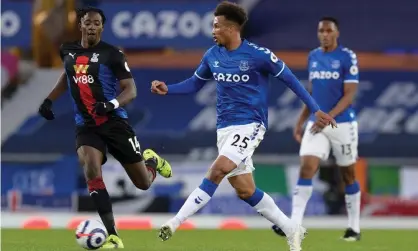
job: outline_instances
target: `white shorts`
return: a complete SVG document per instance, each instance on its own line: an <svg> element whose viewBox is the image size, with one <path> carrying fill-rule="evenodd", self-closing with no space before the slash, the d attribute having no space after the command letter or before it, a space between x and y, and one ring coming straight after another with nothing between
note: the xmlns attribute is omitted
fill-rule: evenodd
<svg viewBox="0 0 418 251"><path fill-rule="evenodd" d="M247 173L251 173L254 169L253 163L251 158L255 150L263 139L266 129L261 123L251 123L251 124L231 126L217 130L217 144L219 155L223 155L233 161L238 166L226 176L227 178Z"/></svg>
<svg viewBox="0 0 418 251"><path fill-rule="evenodd" d="M338 123L336 128L328 126L320 132L316 134L313 134L309 131L313 124L313 122L309 120L302 139L300 151L300 156L316 156L323 160L327 160L331 149L336 160L337 165L342 166L348 166L353 164L356 162L358 155L358 124L356 121L350 122Z"/></svg>

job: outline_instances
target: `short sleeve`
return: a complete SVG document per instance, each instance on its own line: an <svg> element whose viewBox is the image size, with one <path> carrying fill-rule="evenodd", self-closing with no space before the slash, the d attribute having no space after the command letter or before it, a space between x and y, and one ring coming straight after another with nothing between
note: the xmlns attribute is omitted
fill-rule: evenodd
<svg viewBox="0 0 418 251"><path fill-rule="evenodd" d="M131 75L130 69L126 60L125 56L122 51L118 50L117 52L116 50L112 57L112 66L111 68L114 74L118 80L127 79L132 78L132 73Z"/></svg>
<svg viewBox="0 0 418 251"><path fill-rule="evenodd" d="M208 80L212 79L213 76L209 65L208 58L210 51L208 50L204 55L200 62L199 67L198 65L197 69L194 74L197 77L202 80Z"/></svg>
<svg viewBox="0 0 418 251"><path fill-rule="evenodd" d="M354 83L358 83L359 81L359 76L358 61L356 55L353 51L347 49L346 51L348 55L344 61L343 65L344 83L349 83L347 82Z"/></svg>

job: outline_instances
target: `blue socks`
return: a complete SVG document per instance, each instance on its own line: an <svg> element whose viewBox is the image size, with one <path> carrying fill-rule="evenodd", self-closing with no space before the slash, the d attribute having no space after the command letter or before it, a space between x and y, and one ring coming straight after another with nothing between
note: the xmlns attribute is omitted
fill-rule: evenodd
<svg viewBox="0 0 418 251"><path fill-rule="evenodd" d="M257 205L262 199L264 195L264 192L261 190L257 188L256 189L253 195L244 201L249 204L249 205L253 207Z"/></svg>
<svg viewBox="0 0 418 251"><path fill-rule="evenodd" d="M218 187L219 186L206 178L204 178L200 186L199 187L202 191L206 192L210 197L212 197Z"/></svg>
<svg viewBox="0 0 418 251"><path fill-rule="evenodd" d="M299 178L297 184L297 185L302 186L312 186L312 179L307 179Z"/></svg>
<svg viewBox="0 0 418 251"><path fill-rule="evenodd" d="M360 191L360 187L358 181L355 181L354 183L350 185L346 185L345 189L345 193L348 195L350 195L358 193Z"/></svg>

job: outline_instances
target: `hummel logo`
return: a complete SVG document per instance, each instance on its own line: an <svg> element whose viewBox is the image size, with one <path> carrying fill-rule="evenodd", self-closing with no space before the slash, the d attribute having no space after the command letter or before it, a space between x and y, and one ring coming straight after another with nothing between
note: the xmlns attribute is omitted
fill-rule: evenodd
<svg viewBox="0 0 418 251"><path fill-rule="evenodd" d="M195 198L195 202L196 204L200 204L203 200L198 196L199 197Z"/></svg>
<svg viewBox="0 0 418 251"><path fill-rule="evenodd" d="M77 54L75 53L73 54L71 53L68 54L74 59L74 56Z"/></svg>

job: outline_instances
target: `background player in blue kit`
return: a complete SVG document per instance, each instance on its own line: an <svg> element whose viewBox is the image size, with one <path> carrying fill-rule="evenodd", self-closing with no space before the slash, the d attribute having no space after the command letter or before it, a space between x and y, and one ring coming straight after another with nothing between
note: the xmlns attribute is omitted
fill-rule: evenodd
<svg viewBox="0 0 418 251"><path fill-rule="evenodd" d="M318 36L321 46L310 52L308 60L309 78L311 85L312 95L323 111L327 112L337 121L338 125L337 129L323 128L321 124L315 122L315 117L310 115L309 107L304 106L294 131L294 138L301 143L300 153L301 159L301 166L300 175L293 198L292 213L292 219L301 224L307 203L312 193L312 179L317 171L320 161L328 158L331 148L341 171L345 186L345 197L348 216L348 227L343 237L346 241L355 241L360 240L360 187L355 178L355 165L357 157L358 133L358 127L354 110L352 106L359 80L359 73L356 56L354 52L338 44L337 40L339 35L338 24L336 18L326 17L320 20L318 27ZM280 235L285 235L278 226L272 226L276 233ZM305 132L302 139L302 127L309 118Z"/></svg>
<svg viewBox="0 0 418 251"><path fill-rule="evenodd" d="M288 67L269 50L241 39L240 32L247 19L245 11L238 5L227 2L222 2L217 7L214 14L213 35L216 45L207 51L194 75L190 78L180 83L168 86L164 83L159 81L153 81L150 91L162 95L195 93L209 80L213 78L217 81L217 141L219 155L212 165L206 177L198 188L194 190L176 216L163 225L160 231L160 238L167 241L179 226L188 218L204 206L210 200L221 181L226 176L240 198L256 209L258 213L281 228L286 234L291 251L301 250L301 241L306 231L303 227L288 218L276 205L271 197L255 186L252 174L254 169L251 157L254 151L262 140L267 127L268 114L267 97L269 75L279 78L301 98L315 117L318 124L322 127L335 123L334 119L319 109L318 105L293 74Z"/></svg>

